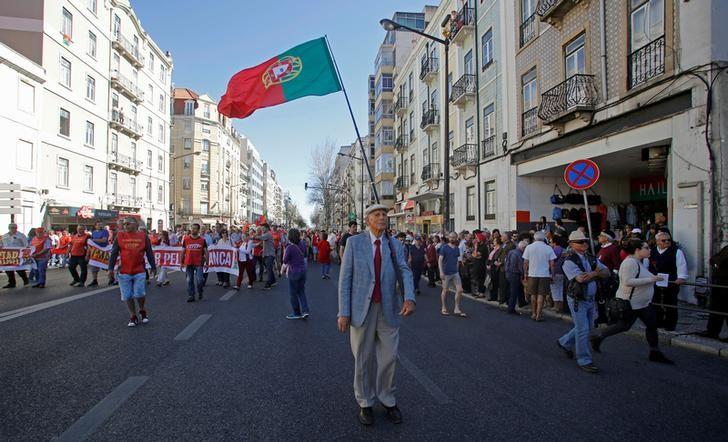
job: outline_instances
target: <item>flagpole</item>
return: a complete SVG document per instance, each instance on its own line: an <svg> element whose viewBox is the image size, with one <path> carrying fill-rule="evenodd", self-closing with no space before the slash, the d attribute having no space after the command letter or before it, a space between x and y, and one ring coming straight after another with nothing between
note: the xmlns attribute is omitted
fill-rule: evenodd
<svg viewBox="0 0 728 442"><path fill-rule="evenodd" d="M344 94L350 115L354 126L361 151L362 156L362 160L365 164L370 180L371 188L377 204L381 202L374 182L374 178L368 161L368 156L361 140L361 136L356 122L354 116L347 92L346 91L342 78L329 41L327 35L325 35L327 46L333 62L341 87Z"/></svg>

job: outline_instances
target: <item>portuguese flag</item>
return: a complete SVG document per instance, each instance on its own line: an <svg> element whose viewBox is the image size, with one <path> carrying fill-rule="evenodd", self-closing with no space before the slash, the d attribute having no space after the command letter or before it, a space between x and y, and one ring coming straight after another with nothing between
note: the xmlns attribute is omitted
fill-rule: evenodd
<svg viewBox="0 0 728 442"><path fill-rule="evenodd" d="M254 67L243 70L234 75L228 83L227 91L222 97L218 105L218 112L232 118L244 118L250 115L257 109L276 105L310 95L322 96L342 90L325 38L323 37L299 45Z"/></svg>

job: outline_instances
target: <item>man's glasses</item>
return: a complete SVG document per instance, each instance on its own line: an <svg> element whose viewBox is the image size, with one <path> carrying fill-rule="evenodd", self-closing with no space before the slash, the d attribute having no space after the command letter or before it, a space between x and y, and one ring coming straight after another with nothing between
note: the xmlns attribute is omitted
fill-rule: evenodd
<svg viewBox="0 0 728 442"><path fill-rule="evenodd" d="M669 239L661 239L657 241L660 242L671 243L671 240Z"/></svg>
<svg viewBox="0 0 728 442"><path fill-rule="evenodd" d="M576 240L571 242L574 242L572 243L579 244L587 244L587 241L585 240Z"/></svg>

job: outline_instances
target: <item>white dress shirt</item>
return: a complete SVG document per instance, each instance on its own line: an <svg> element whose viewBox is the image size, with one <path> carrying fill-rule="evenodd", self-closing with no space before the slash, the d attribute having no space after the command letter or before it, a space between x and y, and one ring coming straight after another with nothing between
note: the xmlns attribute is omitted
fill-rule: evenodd
<svg viewBox="0 0 728 442"><path fill-rule="evenodd" d="M375 256L376 252L376 246L375 241L378 240L383 243L383 233L382 235L381 233L379 237L377 237L372 233L374 232L369 231L369 233L372 249L372 255ZM381 243L380 244L380 252L381 250Z"/></svg>
<svg viewBox="0 0 728 442"><path fill-rule="evenodd" d="M689 273L687 264L685 256L682 250L678 248L676 252L676 258L677 278L685 280L689 278ZM663 254L668 248L661 249L658 245L657 249L658 253Z"/></svg>

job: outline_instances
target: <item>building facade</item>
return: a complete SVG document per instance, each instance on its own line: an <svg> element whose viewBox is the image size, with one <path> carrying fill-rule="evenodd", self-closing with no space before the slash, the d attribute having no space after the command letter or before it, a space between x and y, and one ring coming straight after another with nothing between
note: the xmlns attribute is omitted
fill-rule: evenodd
<svg viewBox="0 0 728 442"><path fill-rule="evenodd" d="M247 206L248 210L248 216L247 220L252 223L260 219L264 212L264 191L265 187L264 174L264 165L259 152L252 142L248 139L244 139L247 150L247 162L249 165Z"/></svg>
<svg viewBox="0 0 728 442"><path fill-rule="evenodd" d="M168 169L170 116L171 54L162 51L143 28L127 0L113 0L106 2L74 0L55 1L31 0L26 2L2 3L0 13L7 18L0 29L0 40L45 69L47 79L41 92L42 107L38 170L39 199L33 209L47 226L74 229L77 223L91 224L94 219L111 222L125 215L135 216L154 229L169 226Z"/></svg>

